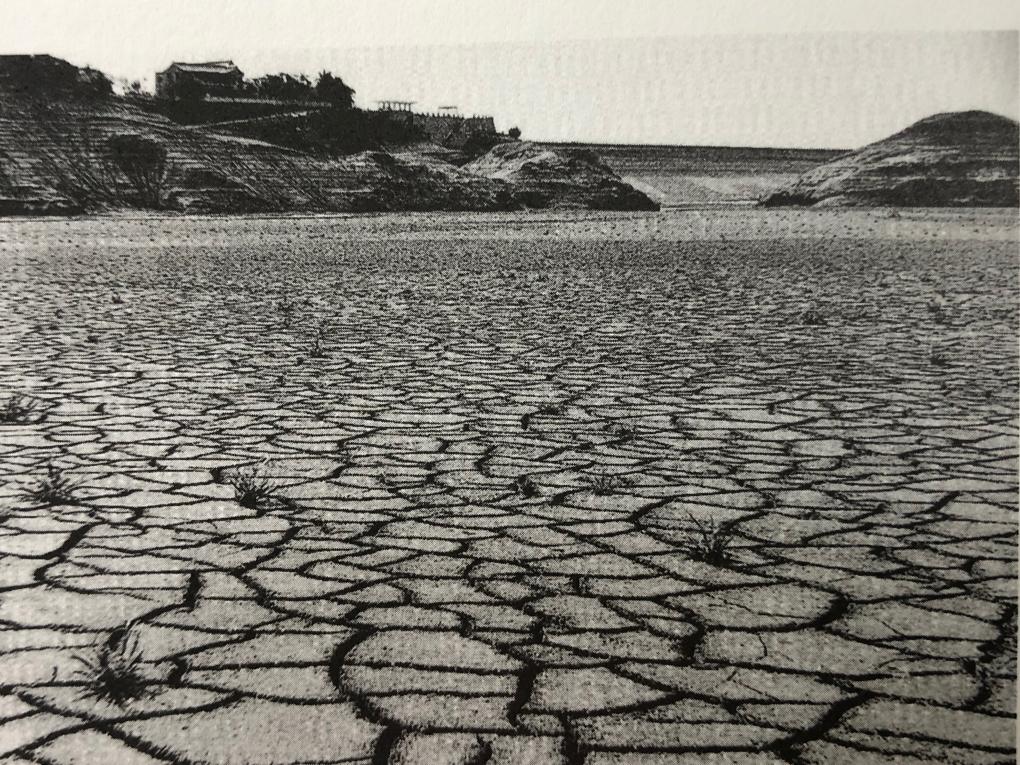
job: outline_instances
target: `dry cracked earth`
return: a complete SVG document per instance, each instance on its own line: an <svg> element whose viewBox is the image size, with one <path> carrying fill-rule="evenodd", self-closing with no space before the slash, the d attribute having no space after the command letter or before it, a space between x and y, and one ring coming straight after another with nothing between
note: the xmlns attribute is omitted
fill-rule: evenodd
<svg viewBox="0 0 1020 765"><path fill-rule="evenodd" d="M0 763L583 763L587 765L694 763L1006 763L1015 761L1017 490L1017 264L1015 214L743 211L700 214L219 219L153 218L0 223L0 392L4 401L0 445Z"/></svg>

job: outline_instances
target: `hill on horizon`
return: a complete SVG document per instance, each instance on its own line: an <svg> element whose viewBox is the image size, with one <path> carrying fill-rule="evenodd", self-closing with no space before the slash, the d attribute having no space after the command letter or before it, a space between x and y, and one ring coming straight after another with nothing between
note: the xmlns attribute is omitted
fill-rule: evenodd
<svg viewBox="0 0 1020 765"><path fill-rule="evenodd" d="M408 151L371 150L350 154L325 154L217 131L214 127L184 125L153 111L145 99L112 96L105 76L93 70L83 70L51 56L0 56L0 214L73 214L106 210L143 208L204 213L290 212L493 211L531 208L657 209L657 205L593 158L575 157L534 149L530 165L549 181L538 195L532 182L469 171L439 157ZM493 157L497 165L506 158Z"/></svg>
<svg viewBox="0 0 1020 765"><path fill-rule="evenodd" d="M866 206L960 206L1015 207L1019 205L1018 180L1020 165L1020 127L1015 120L985 111L974 110L936 114L919 120L898 133L822 164L766 196L761 202L767 206L801 205Z"/></svg>

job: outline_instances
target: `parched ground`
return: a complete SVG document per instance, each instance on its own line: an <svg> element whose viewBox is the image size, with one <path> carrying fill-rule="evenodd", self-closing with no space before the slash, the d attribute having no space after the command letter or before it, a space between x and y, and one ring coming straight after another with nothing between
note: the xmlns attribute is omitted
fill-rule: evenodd
<svg viewBox="0 0 1020 765"><path fill-rule="evenodd" d="M1005 763L1015 761L1018 309L1016 212L723 211L629 215L57 220L0 222L0 404L19 393L0 431L0 763L580 763L602 765L689 763Z"/></svg>

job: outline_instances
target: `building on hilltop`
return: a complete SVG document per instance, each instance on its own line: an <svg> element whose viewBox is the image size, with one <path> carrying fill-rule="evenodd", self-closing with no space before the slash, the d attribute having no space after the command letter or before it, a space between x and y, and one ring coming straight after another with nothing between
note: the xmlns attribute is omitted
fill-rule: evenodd
<svg viewBox="0 0 1020 765"><path fill-rule="evenodd" d="M178 100L182 98L200 99L211 96L228 96L237 94L241 90L243 79L243 72L230 60L195 63L174 62L165 70L156 74L155 85L156 97L167 100Z"/></svg>

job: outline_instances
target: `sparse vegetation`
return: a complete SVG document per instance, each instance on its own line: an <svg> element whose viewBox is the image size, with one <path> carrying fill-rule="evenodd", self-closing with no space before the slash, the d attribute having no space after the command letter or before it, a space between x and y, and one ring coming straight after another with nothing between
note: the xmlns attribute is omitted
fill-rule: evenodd
<svg viewBox="0 0 1020 765"><path fill-rule="evenodd" d="M524 475L517 478L514 483L514 487L517 493L526 498L532 498L540 496L541 492L538 486L530 476Z"/></svg>
<svg viewBox="0 0 1020 765"><path fill-rule="evenodd" d="M31 422L36 411L37 407L36 403L32 400L24 396L18 395L8 397L0 409L0 423L9 424L25 424Z"/></svg>
<svg viewBox="0 0 1020 765"><path fill-rule="evenodd" d="M318 74L315 84L306 74L273 73L245 81L242 85L242 92L248 96L272 99L304 101L320 101L329 103L338 109L348 110L353 108L354 90L345 84L341 78L328 71L323 71Z"/></svg>
<svg viewBox="0 0 1020 765"><path fill-rule="evenodd" d="M70 478L58 467L51 465L47 467L47 476L26 491L27 495L31 500L40 504L51 505L70 504L74 498L74 494L78 487L77 482Z"/></svg>
<svg viewBox="0 0 1020 765"><path fill-rule="evenodd" d="M688 516L695 529L688 536L684 545L688 554L695 560L717 566L723 566L730 561L730 550L733 540L733 531L732 524L721 523L712 518L705 521L700 521L689 514Z"/></svg>
<svg viewBox="0 0 1020 765"><path fill-rule="evenodd" d="M108 147L112 160L128 179L135 191L140 205L159 209L163 204L163 185L167 175L167 149L162 143L153 138L141 134L127 133L110 136L108 143Z"/></svg>
<svg viewBox="0 0 1020 765"><path fill-rule="evenodd" d="M297 305L295 300L288 298L283 298L278 302L277 307L283 318L283 324L284 328L290 328Z"/></svg>
<svg viewBox="0 0 1020 765"><path fill-rule="evenodd" d="M265 475L261 466L251 466L238 469L226 476L229 483L234 487L236 501L243 507L250 509L258 509L264 507L276 494L278 487L269 477Z"/></svg>
<svg viewBox="0 0 1020 765"><path fill-rule="evenodd" d="M320 326L317 331L312 347L309 352L309 356L313 358L323 358L328 355L323 347L323 342L325 337L326 331L324 326Z"/></svg>
<svg viewBox="0 0 1020 765"><path fill-rule="evenodd" d="M825 318L821 312L815 307L808 307L801 312L798 318L799 324L806 326L823 326L827 323Z"/></svg>
<svg viewBox="0 0 1020 765"><path fill-rule="evenodd" d="M335 456L335 458L339 464L338 472L342 472L355 465L355 460L351 451L341 442L338 450Z"/></svg>
<svg viewBox="0 0 1020 765"><path fill-rule="evenodd" d="M626 477L607 473L604 469L597 474L589 477L586 480L594 494L601 496L605 496L610 495L621 489L632 485L632 481Z"/></svg>
<svg viewBox="0 0 1020 765"><path fill-rule="evenodd" d="M615 436L620 441L624 443L628 443L634 440L638 434L638 429L635 425L628 423L614 423L607 427L609 432Z"/></svg>
<svg viewBox="0 0 1020 765"><path fill-rule="evenodd" d="M400 144L423 139L426 134L408 122L393 119L385 112L368 111L334 104L328 107L315 109L293 115L281 115L241 122L224 128L226 132L300 150L318 156L343 156L362 151L382 149L386 146Z"/></svg>
<svg viewBox="0 0 1020 765"><path fill-rule="evenodd" d="M565 404L554 402L547 402L539 407L536 413L540 415L553 416L562 416L565 411Z"/></svg>
<svg viewBox="0 0 1020 765"><path fill-rule="evenodd" d="M149 695L149 682L142 672L142 654L138 644L137 634L133 632L131 623L115 629L98 648L95 657L77 654L73 657L82 667L75 672L75 678L84 681L84 694L91 695L100 700L110 702L122 707Z"/></svg>
<svg viewBox="0 0 1020 765"><path fill-rule="evenodd" d="M941 325L945 325L949 323L949 316L947 308L951 303L942 292L938 292L926 303L926 308L934 323Z"/></svg>
<svg viewBox="0 0 1020 765"><path fill-rule="evenodd" d="M70 200L73 208L84 210L117 204L122 200L119 185L122 176L105 147L95 102L78 102L73 109L62 103L37 100L28 105L28 115L46 141L39 153L40 168L52 181L54 188Z"/></svg>

